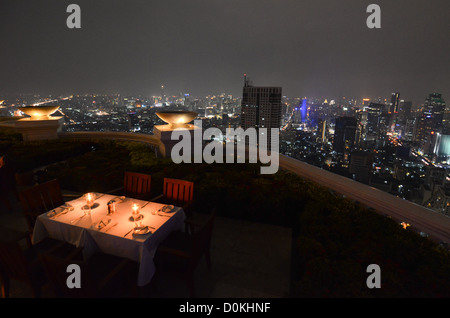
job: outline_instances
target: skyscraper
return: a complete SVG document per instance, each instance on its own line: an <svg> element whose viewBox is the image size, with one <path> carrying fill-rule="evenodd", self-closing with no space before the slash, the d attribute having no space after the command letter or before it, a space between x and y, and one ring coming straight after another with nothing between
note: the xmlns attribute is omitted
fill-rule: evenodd
<svg viewBox="0 0 450 318"><path fill-rule="evenodd" d="M380 120L381 116L383 112L384 105L383 104L375 103L370 103L370 104L366 109L367 114L367 118L365 130L365 139L368 141L376 141L379 136Z"/></svg>
<svg viewBox="0 0 450 318"><path fill-rule="evenodd" d="M335 121L335 131L334 135L333 148L336 152L341 153L349 153L353 147L355 143L356 132L357 126L357 122L356 118L352 117L338 117Z"/></svg>
<svg viewBox="0 0 450 318"><path fill-rule="evenodd" d="M250 83L245 75L244 80L243 95L241 103L241 126L244 130L252 127L257 129L262 128L267 128L268 132L268 145L270 145L270 129L275 128L279 129L281 125L281 113L282 107L281 105L282 87L258 87L250 85Z"/></svg>
<svg viewBox="0 0 450 318"><path fill-rule="evenodd" d="M400 103L400 94L398 93L392 93L391 98L391 99L388 110L387 118L387 131L394 131L398 123L398 115Z"/></svg>
<svg viewBox="0 0 450 318"><path fill-rule="evenodd" d="M418 123L417 140L422 148L424 153L429 154L433 151L428 145L431 145L431 139L432 135L438 132L441 132L442 128L443 121L446 104L441 94L437 93L431 93L427 98L423 107L423 111Z"/></svg>
<svg viewBox="0 0 450 318"><path fill-rule="evenodd" d="M317 141L321 143L325 143L326 141L326 137L327 121L322 119L319 119L318 122L317 137Z"/></svg>
<svg viewBox="0 0 450 318"><path fill-rule="evenodd" d="M389 111L391 113L398 113L400 101L400 93L392 93L391 98L390 106Z"/></svg>
<svg viewBox="0 0 450 318"><path fill-rule="evenodd" d="M397 120L396 124L395 131L398 132L401 137L404 137L406 133L407 123L411 116L412 102L408 101L401 100L400 103L399 107Z"/></svg>

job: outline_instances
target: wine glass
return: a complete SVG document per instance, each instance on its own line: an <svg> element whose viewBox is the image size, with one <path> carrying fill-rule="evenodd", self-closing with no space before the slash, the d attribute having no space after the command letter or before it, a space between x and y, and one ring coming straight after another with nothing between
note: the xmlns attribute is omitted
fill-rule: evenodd
<svg viewBox="0 0 450 318"><path fill-rule="evenodd" d="M87 213L89 216L91 213L91 209L93 205L95 200L94 195L93 193L87 193L85 196L86 204L89 209Z"/></svg>
<svg viewBox="0 0 450 318"><path fill-rule="evenodd" d="M132 219L135 223L136 227L138 227L138 223L136 223L142 219L142 215L140 213L140 206L138 204L134 203L132 207L132 215L131 217Z"/></svg>

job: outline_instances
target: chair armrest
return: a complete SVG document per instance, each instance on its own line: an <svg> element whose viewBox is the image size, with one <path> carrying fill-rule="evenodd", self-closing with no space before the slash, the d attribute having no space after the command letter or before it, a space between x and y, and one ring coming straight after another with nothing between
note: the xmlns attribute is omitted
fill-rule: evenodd
<svg viewBox="0 0 450 318"><path fill-rule="evenodd" d="M162 198L163 196L163 194L161 194L149 200L152 202L154 202Z"/></svg>
<svg viewBox="0 0 450 318"><path fill-rule="evenodd" d="M170 255L183 258L189 259L191 256L189 253L179 250L165 246L159 246L157 252L158 253Z"/></svg>

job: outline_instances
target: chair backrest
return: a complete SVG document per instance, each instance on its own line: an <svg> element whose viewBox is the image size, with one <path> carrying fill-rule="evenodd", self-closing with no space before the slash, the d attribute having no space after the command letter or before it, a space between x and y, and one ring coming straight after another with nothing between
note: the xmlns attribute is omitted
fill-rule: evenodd
<svg viewBox="0 0 450 318"><path fill-rule="evenodd" d="M30 275L28 266L28 262L25 256L25 252L20 246L17 241L5 241L1 240L0 243L0 269L7 277L14 278L21 281L26 281L30 279Z"/></svg>
<svg viewBox="0 0 450 318"><path fill-rule="evenodd" d="M37 185L22 191L19 195L23 212L27 220L30 231L32 231L37 217L41 214L53 209L65 203L64 202L61 190L58 181L56 179Z"/></svg>
<svg viewBox="0 0 450 318"><path fill-rule="evenodd" d="M193 266L195 266L198 261L205 251L209 250L213 231L213 227L216 213L215 208L210 215L207 220L192 236L192 244L191 249L192 255L194 262Z"/></svg>
<svg viewBox="0 0 450 318"><path fill-rule="evenodd" d="M8 188L12 191L16 185L15 178L15 174L16 170L15 166L13 162L8 156L5 155L0 157L0 188L4 191Z"/></svg>
<svg viewBox="0 0 450 318"><path fill-rule="evenodd" d="M181 205L187 203L192 202L193 198L194 183L190 181L175 179L168 178L164 178L164 182L163 195L164 199L169 200L175 204L175 205L179 204Z"/></svg>
<svg viewBox="0 0 450 318"><path fill-rule="evenodd" d="M146 195L150 195L151 187L151 176L146 174L131 172L125 172L124 179L124 191L126 196L138 198L142 198L146 196Z"/></svg>

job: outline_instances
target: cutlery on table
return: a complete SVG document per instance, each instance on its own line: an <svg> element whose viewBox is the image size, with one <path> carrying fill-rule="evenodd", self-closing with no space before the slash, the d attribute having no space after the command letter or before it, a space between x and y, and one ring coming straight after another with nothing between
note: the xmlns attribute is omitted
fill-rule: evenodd
<svg viewBox="0 0 450 318"><path fill-rule="evenodd" d="M57 214L56 214L49 218L53 219L65 214L66 214L71 210L67 209L63 211Z"/></svg>
<svg viewBox="0 0 450 318"><path fill-rule="evenodd" d="M109 231L111 228L115 227L118 223L117 222L115 223L109 227L104 231L105 233Z"/></svg>
<svg viewBox="0 0 450 318"><path fill-rule="evenodd" d="M131 232L135 229L133 227L131 230L126 233L123 237L125 237Z"/></svg>

